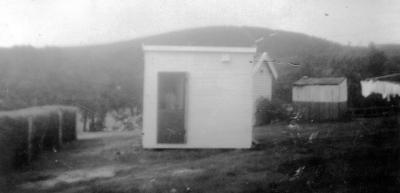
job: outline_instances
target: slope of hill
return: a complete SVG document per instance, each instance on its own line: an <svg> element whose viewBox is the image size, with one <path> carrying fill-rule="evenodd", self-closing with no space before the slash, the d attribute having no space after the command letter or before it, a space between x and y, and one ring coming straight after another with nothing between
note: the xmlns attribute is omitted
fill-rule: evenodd
<svg viewBox="0 0 400 193"><path fill-rule="evenodd" d="M389 56L400 56L400 45L398 44L385 44L381 45L377 45L378 48L383 51Z"/></svg>
<svg viewBox="0 0 400 193"><path fill-rule="evenodd" d="M0 107L5 108L14 108L24 106L60 103L80 102L95 109L109 109L124 106L140 105L142 92L143 59L141 47L144 44L214 46L257 46L259 52L267 51L274 60L281 61L275 64L281 77L278 87L287 91L292 81L307 73L303 70L309 68L316 72L307 75L343 75L343 72L339 72L332 66L346 63L343 58L355 58L365 56L368 49L364 47L355 47L345 46L318 38L297 33L253 27L215 26L190 29L172 32L120 42L98 45L70 47L57 47L35 48L27 46L0 49L0 100ZM396 54L394 47L386 46L386 52ZM289 66L287 62L298 63L301 67ZM256 45L256 40L261 40Z"/></svg>

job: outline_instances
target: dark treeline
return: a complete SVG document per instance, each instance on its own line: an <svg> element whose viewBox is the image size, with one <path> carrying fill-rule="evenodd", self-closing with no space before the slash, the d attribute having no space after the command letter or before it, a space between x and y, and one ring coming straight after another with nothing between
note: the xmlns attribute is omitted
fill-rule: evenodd
<svg viewBox="0 0 400 193"><path fill-rule="evenodd" d="M179 31L122 42L100 45L76 47L58 47L35 48L27 46L0 49L0 110L14 109L37 105L63 104L68 105L82 105L95 112L95 116L98 120L98 127L102 126L103 119L107 111L127 108L141 107L143 76L143 54L141 48L142 44L187 45L206 46L257 46L259 52L267 51L274 60L281 63L275 63L280 75L279 80L275 83L273 95L275 99L290 103L292 82L306 75L318 77L325 76L346 76L349 81L349 106L361 106L377 104L384 105L388 103L375 97L366 100L362 98L360 88L359 81L366 78L400 71L400 47L396 45L376 46L372 44L368 47L345 46L302 34L282 31L276 31L264 28L246 27L227 27L207 27ZM295 66L286 63L288 62L299 64ZM255 40L262 38L256 45Z"/></svg>

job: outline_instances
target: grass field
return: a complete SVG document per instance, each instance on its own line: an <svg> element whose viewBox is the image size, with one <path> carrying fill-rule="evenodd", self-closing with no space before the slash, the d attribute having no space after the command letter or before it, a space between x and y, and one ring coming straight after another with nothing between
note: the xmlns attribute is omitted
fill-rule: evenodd
<svg viewBox="0 0 400 193"><path fill-rule="evenodd" d="M10 178L11 183L7 190L14 193L43 193L52 192L75 193L119 193L142 192L219 192L274 192L399 192L399 138L397 125L391 120L374 119L342 123L300 124L289 129L286 124L277 124L256 128L254 133L259 144L251 150L143 150L140 146L140 131L105 133L93 133L80 136L80 140L67 145L62 151L43 153L38 160L16 172Z"/></svg>

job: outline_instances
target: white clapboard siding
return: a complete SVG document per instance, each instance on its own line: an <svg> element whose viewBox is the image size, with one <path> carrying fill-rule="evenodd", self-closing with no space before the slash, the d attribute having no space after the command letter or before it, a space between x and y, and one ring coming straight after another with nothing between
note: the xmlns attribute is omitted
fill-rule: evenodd
<svg viewBox="0 0 400 193"><path fill-rule="evenodd" d="M165 47L161 46L153 47L148 47L144 46L145 58L143 117L143 147L148 148L250 148L252 139L253 97L253 91L252 60L255 52L255 48L220 48L216 49L207 47ZM157 98L158 86L157 76L158 72L185 72L187 76L186 96L187 100L186 115L186 144L157 144Z"/></svg>
<svg viewBox="0 0 400 193"><path fill-rule="evenodd" d="M266 65L263 65L258 71L253 74L254 87L253 90L254 101L256 101L260 99L261 98L265 98L271 100L272 94L272 78L271 73Z"/></svg>
<svg viewBox="0 0 400 193"><path fill-rule="evenodd" d="M294 102L346 102L347 100L347 83L348 82L344 81L340 84L336 85L316 85L298 86L294 86L293 89L293 93L292 91L293 98L292 98Z"/></svg>

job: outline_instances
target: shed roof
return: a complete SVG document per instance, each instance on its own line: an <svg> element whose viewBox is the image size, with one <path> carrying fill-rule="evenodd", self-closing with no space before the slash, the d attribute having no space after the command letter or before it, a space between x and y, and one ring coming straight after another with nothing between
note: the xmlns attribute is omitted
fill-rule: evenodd
<svg viewBox="0 0 400 193"><path fill-rule="evenodd" d="M298 86L315 85L337 85L343 82L343 81L347 79L344 77L330 77L316 78L308 77L304 77L299 80L293 83L293 85Z"/></svg>

